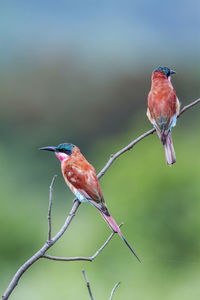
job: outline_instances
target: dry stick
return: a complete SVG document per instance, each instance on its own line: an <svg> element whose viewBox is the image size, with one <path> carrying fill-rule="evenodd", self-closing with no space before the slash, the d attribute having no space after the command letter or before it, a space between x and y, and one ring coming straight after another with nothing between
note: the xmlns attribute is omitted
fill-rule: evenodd
<svg viewBox="0 0 200 300"><path fill-rule="evenodd" d="M55 181L57 177L57 175L55 175L52 180L51 185L50 183L49 199L48 215L48 242L50 242L51 238L51 211L52 207L53 193L53 186Z"/></svg>
<svg viewBox="0 0 200 300"><path fill-rule="evenodd" d="M80 204L80 202L79 201L75 201L69 215L68 216L64 224L60 230L50 241L46 241L46 242L40 250L38 251L20 267L14 276L8 287L5 292L1 299L4 300L8 299L8 298L14 289L17 285L19 280L25 271L34 263L43 256L48 249L52 247L55 243L64 233L70 224Z"/></svg>
<svg viewBox="0 0 200 300"><path fill-rule="evenodd" d="M91 300L94 300L94 298L91 291L90 284L87 278L85 270L82 271L85 279L88 290Z"/></svg>
<svg viewBox="0 0 200 300"><path fill-rule="evenodd" d="M182 115L185 111L194 106L200 102L200 98L198 98L198 99L183 107L183 109L182 109L177 117L177 118L181 117L179 116Z"/></svg>
<svg viewBox="0 0 200 300"><path fill-rule="evenodd" d="M7 300L10 295L14 289L17 285L19 280L25 271L34 263L40 258L44 256L47 250L52 247L55 243L64 233L68 227L74 217L77 210L80 205L80 202L76 199L74 202L73 206L64 224L60 230L51 240L47 240L47 241L41 249L37 252L19 268L10 283L1 299L2 300ZM134 140L128 145L110 157L110 158L103 169L102 169L98 175L99 180L105 173L115 160L121 155L127 151L133 148L134 145L147 136L155 132L155 129L153 129L148 131L136 139ZM179 114L178 117L187 110L193 106L200 102L200 98L199 98L182 109ZM49 224L50 228L51 226L51 220ZM49 237L49 232L48 235Z"/></svg>
<svg viewBox="0 0 200 300"><path fill-rule="evenodd" d="M109 300L112 300L114 293L117 287L119 286L120 282L119 282L117 283L116 283L111 293Z"/></svg>
<svg viewBox="0 0 200 300"><path fill-rule="evenodd" d="M133 141L125 147L123 148L119 151L113 155L110 156L110 158L102 170L99 172L98 177L99 178L100 178L104 175L107 170L113 163L117 158L127 151L130 150L140 141L151 134L152 134L156 131L155 130L154 128L146 132ZM187 110L193 106L199 103L200 102L200 98L185 106L184 106L177 117L178 118Z"/></svg>

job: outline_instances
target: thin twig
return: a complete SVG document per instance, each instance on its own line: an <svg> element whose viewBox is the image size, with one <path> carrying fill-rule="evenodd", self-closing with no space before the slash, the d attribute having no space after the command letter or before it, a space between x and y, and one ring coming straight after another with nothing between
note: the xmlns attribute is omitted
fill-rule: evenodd
<svg viewBox="0 0 200 300"><path fill-rule="evenodd" d="M112 238L114 236L115 232L112 232L109 237L103 245L97 250L93 256L87 257L80 257L82 256L76 257L61 257L53 256L45 254L42 257L47 259L59 261L80 261L80 260L84 261L88 261L92 262L103 250ZM122 223L118 226L120 227L124 224Z"/></svg>
<svg viewBox="0 0 200 300"><path fill-rule="evenodd" d="M99 179L105 174L108 169L113 163L117 158L127 151L133 148L133 146L139 142L139 141L143 139L147 136L154 133L155 131L155 129L152 129L148 131L134 140L129 144L113 155L111 155L111 156L107 163L104 167L99 173L97 177Z"/></svg>
<svg viewBox="0 0 200 300"><path fill-rule="evenodd" d="M77 210L80 205L80 203L77 198L75 200L70 213L67 218L64 224L59 231L52 239L47 241L39 251L37 252L20 267L14 276L1 299L2 300L7 300L10 295L14 289L17 285L19 280L25 271L34 263L40 258L44 257L45 254L48 249L52 247L55 243L64 233L68 227L74 217ZM117 158L127 151L133 148L139 141L143 139L147 136L154 133L156 129L151 129L136 139L134 140L128 145L116 153L117 154L112 155L102 170L99 172L98 177L99 179L105 174L108 169ZM178 116L178 117L184 113L187 110L200 102L200 98L199 98L183 108L180 112ZM48 235L49 237L49 232Z"/></svg>
<svg viewBox="0 0 200 300"><path fill-rule="evenodd" d="M91 287L90 289L90 284L87 278L85 270L82 271L85 279L88 290L91 300L94 300L94 298L92 294Z"/></svg>
<svg viewBox="0 0 200 300"><path fill-rule="evenodd" d="M120 282L119 282L117 283L116 283L111 293L109 300L112 300L114 293L117 288L120 284Z"/></svg>
<svg viewBox="0 0 200 300"><path fill-rule="evenodd" d="M113 155L110 156L110 158L102 170L99 172L98 177L99 179L105 174L108 169L113 163L117 158L127 151L132 149L137 143L146 137L154 133L155 131L154 127L153 129L150 130L146 132L134 140L132 141L126 146ZM182 109L177 117L178 118L186 111L190 108L199 103L200 102L200 98L183 107L183 109Z"/></svg>
<svg viewBox="0 0 200 300"><path fill-rule="evenodd" d="M53 186L55 181L57 177L57 175L55 175L52 180L51 185L50 183L49 199L48 215L48 242L50 242L51 238L51 211L52 207L53 193Z"/></svg>
<svg viewBox="0 0 200 300"><path fill-rule="evenodd" d="M198 98L198 99L187 105L182 108L184 109L182 109L177 117L177 118L181 117L179 116L182 115L185 111L194 106L200 102L200 98Z"/></svg>

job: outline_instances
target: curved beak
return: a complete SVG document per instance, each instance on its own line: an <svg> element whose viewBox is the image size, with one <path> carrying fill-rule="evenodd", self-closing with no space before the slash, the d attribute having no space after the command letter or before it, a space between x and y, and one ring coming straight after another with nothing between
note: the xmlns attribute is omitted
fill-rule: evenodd
<svg viewBox="0 0 200 300"><path fill-rule="evenodd" d="M52 146L48 146L50 147L43 147L38 150L45 150L55 152L57 151L57 148Z"/></svg>
<svg viewBox="0 0 200 300"><path fill-rule="evenodd" d="M170 74L175 74L177 73L173 70L170 70Z"/></svg>

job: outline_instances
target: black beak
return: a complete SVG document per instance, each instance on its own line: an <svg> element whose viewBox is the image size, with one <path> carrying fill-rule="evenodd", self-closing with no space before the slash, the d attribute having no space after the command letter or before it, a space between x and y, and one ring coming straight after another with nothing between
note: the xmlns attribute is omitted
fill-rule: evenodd
<svg viewBox="0 0 200 300"><path fill-rule="evenodd" d="M48 146L50 147L43 147L38 150L45 150L55 152L57 151L57 148L52 146Z"/></svg>
<svg viewBox="0 0 200 300"><path fill-rule="evenodd" d="M170 74L175 74L177 73L173 70L170 70Z"/></svg>

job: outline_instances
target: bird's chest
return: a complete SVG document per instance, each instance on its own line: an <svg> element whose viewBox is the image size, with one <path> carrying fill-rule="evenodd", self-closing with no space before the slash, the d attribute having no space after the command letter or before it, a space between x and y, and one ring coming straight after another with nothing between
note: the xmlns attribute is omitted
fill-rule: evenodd
<svg viewBox="0 0 200 300"><path fill-rule="evenodd" d="M152 104L157 105L162 105L167 102L167 98L168 100L170 93L171 95L171 89L168 85L164 84L156 84L156 85L152 87L151 92L151 100Z"/></svg>

